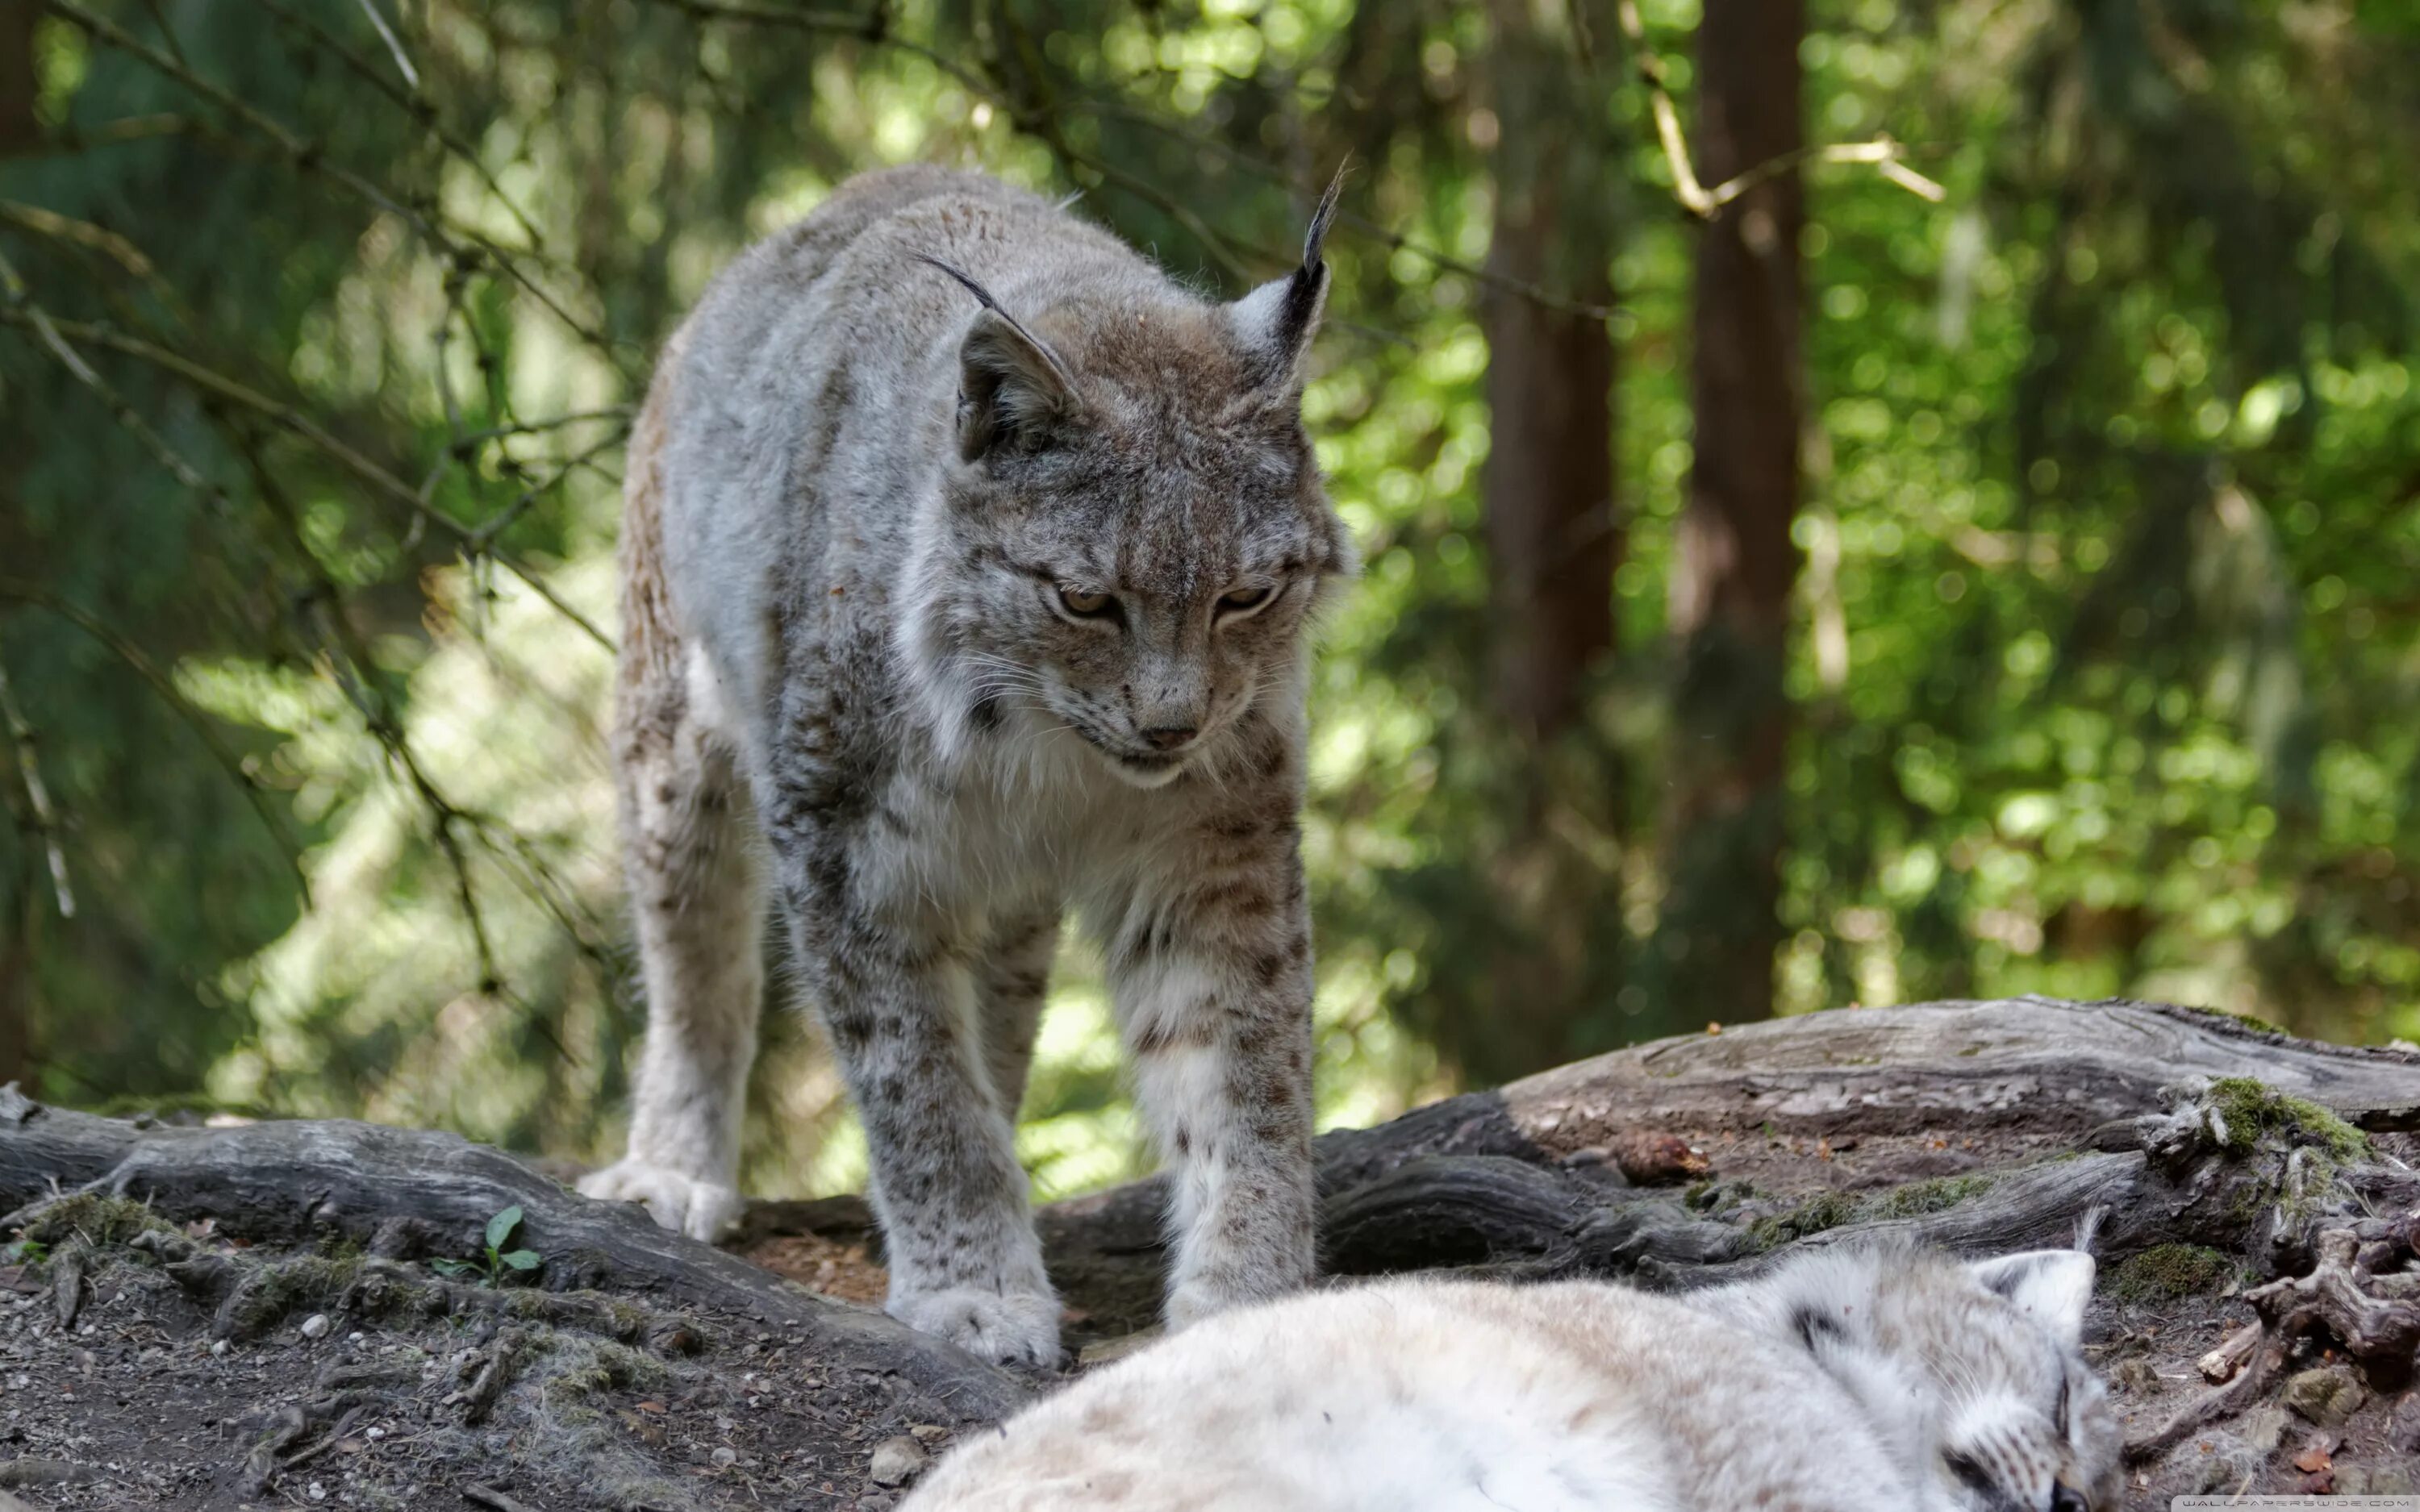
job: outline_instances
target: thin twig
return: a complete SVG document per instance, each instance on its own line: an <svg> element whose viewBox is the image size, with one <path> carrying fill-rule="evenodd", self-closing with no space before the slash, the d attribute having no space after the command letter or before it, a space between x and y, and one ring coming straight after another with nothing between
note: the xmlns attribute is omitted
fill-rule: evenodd
<svg viewBox="0 0 2420 1512"><path fill-rule="evenodd" d="M36 0L41 6L98 41L139 60L213 104L277 147L300 168L321 175L357 197L410 225L442 254L457 258L473 249L609 361L616 361L620 347L608 336L576 316L522 269L518 256L474 230L449 230L362 176L330 161L318 144L312 143L230 92L73 0Z"/></svg>
<svg viewBox="0 0 2420 1512"><path fill-rule="evenodd" d="M1687 214L1704 221L1757 186L1809 162L1874 164L1884 177L1935 204L1947 199L1946 188L1905 165L1903 147L1885 133L1865 143L1804 147L1761 162L1709 189L1698 177L1663 62L1649 42L1636 0L1619 0L1616 14L1632 49L1635 71L1648 91L1658 140L1674 180L1674 197Z"/></svg>
<svg viewBox="0 0 2420 1512"><path fill-rule="evenodd" d="M16 308L0 307L0 323L31 325L80 378L96 385L115 409L126 408L67 342L71 340L114 350L157 365L218 396L256 411L318 448L356 476L423 518L460 537L469 538L476 529L437 508L416 489L326 431L292 407L157 345L91 323L54 320L35 307L23 304ZM606 650L614 649L613 638L565 601L532 568L492 545L485 551ZM211 486L180 459L171 465L181 480L199 489ZM147 426L127 408L120 419L150 435Z"/></svg>
<svg viewBox="0 0 2420 1512"><path fill-rule="evenodd" d="M309 881L301 865L301 846L267 801L259 785L212 729L206 716L190 702L163 671L132 642L86 610L39 583L0 577L0 599L37 606L63 619L106 647L150 686L186 723L242 791L293 871L307 907L310 900Z"/></svg>
<svg viewBox="0 0 2420 1512"><path fill-rule="evenodd" d="M60 825L42 777L38 757L38 735L15 701L4 661L0 663L0 719L4 719L16 749L18 769L31 808L35 830L46 854L57 909L62 919L75 917L75 903L60 838Z"/></svg>
<svg viewBox="0 0 2420 1512"><path fill-rule="evenodd" d="M396 33L392 30L374 0L359 0L360 7L389 51L397 69L409 86L416 92L421 86L420 77L404 50Z"/></svg>

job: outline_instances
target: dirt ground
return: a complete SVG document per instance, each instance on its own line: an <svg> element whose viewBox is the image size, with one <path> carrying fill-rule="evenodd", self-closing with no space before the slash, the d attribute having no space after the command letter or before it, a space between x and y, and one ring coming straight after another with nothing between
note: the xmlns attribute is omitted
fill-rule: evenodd
<svg viewBox="0 0 2420 1512"><path fill-rule="evenodd" d="M497 1512L566 1512L574 1507L880 1509L898 1500L873 1473L898 1478L970 1427L946 1403L922 1398L895 1376L826 1368L788 1337L748 1318L694 1311L665 1314L640 1301L556 1309L541 1292L444 1282L414 1268L249 1248L192 1231L192 1265L225 1262L253 1281L292 1271L291 1285L259 1284L257 1306L207 1308L145 1251L100 1247L71 1325L61 1326L54 1281L18 1265L0 1276L0 1486L39 1508L488 1507ZM789 1244L801 1273L858 1297L880 1284L878 1268Z"/></svg>
<svg viewBox="0 0 2420 1512"><path fill-rule="evenodd" d="M0 1488L34 1508L484 1507L493 1512L568 1512L587 1508L875 1510L893 1505L926 1458L985 1425L883 1373L832 1369L783 1332L749 1317L664 1308L644 1297L548 1292L346 1253L250 1245L200 1225L175 1229L124 1202L54 1208L0 1273ZM2300 1347L2274 1398L2219 1423L2129 1474L2133 1506L2151 1509L2177 1493L2411 1492L2420 1443L2420 1396L2336 1358L2323 1335ZM2171 1246L2108 1266L2093 1314L2089 1347L2133 1429L2159 1422L2209 1385L2195 1363L2253 1318L2237 1293L2257 1281L2228 1257ZM1789 1222L1824 1201L1863 1202L1915 1190L1956 1202L1960 1173L2058 1152L1921 1131L1831 1142L1725 1136L1699 1147L1710 1166L1690 1199L1746 1221ZM872 1304L884 1276L861 1242L796 1233L752 1240L745 1257L826 1295ZM2420 1139L2394 1134L2377 1141L2385 1158L2420 1164Z"/></svg>

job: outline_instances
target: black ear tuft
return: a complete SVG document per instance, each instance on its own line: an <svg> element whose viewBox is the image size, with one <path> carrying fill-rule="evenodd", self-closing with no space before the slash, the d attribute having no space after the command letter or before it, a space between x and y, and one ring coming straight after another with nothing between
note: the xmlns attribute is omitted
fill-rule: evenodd
<svg viewBox="0 0 2420 1512"><path fill-rule="evenodd" d="M1050 346L1006 311L985 287L965 271L938 257L919 254L919 259L947 274L973 295L983 308L962 345L958 422L961 456L970 461L1004 447L1032 448L1051 424L1074 406L1076 387L1072 370Z"/></svg>
<svg viewBox="0 0 2420 1512"><path fill-rule="evenodd" d="M1792 1328L1807 1350L1812 1353L1823 1343L1843 1343L1848 1337L1841 1325L1826 1312L1811 1304L1802 1304L1793 1313L1791 1319Z"/></svg>
<svg viewBox="0 0 2420 1512"><path fill-rule="evenodd" d="M1300 266L1288 276L1254 290L1233 307L1235 325L1247 344L1258 353L1271 382L1298 383L1302 359L1320 318L1330 277L1323 254L1323 246L1335 217L1348 165L1342 163L1319 201L1306 233Z"/></svg>

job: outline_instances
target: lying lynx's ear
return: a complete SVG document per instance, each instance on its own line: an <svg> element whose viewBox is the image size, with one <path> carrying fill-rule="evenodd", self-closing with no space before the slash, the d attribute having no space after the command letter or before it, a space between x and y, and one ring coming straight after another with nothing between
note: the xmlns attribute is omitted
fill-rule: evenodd
<svg viewBox="0 0 2420 1512"><path fill-rule="evenodd" d="M974 296L983 306L962 345L957 422L961 457L970 462L995 451L1029 449L1076 404L1073 372L1048 345L1012 316L973 277L939 258L924 255L920 259L949 275Z"/></svg>
<svg viewBox="0 0 2420 1512"><path fill-rule="evenodd" d="M1306 236L1301 264L1292 274L1259 287L1230 307L1230 317L1240 339L1264 363L1264 381L1295 391L1301 385L1303 359L1318 325L1330 281L1321 250L1333 220L1345 173L1342 164L1316 208Z"/></svg>
<svg viewBox="0 0 2420 1512"><path fill-rule="evenodd" d="M2071 1347L2079 1342L2096 1275L2096 1265L2090 1255L2075 1250L2041 1250L1973 1262L1967 1266L1968 1273L1982 1286L2009 1299Z"/></svg>

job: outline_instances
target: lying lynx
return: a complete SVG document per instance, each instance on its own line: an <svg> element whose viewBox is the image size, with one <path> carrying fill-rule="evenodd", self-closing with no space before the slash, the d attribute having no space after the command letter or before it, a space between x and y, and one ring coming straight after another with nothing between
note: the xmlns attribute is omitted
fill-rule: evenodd
<svg viewBox="0 0 2420 1512"><path fill-rule="evenodd" d="M617 760L620 810L650 1015L626 1159L582 1182L590 1195L644 1201L661 1224L709 1238L735 1213L739 1130L762 982L759 929L768 900L866 1125L895 1316L995 1360L1055 1361L1059 1310L1032 1227L1012 1136L1063 911L1073 905L1101 942L1141 1105L1175 1166L1169 1315L1175 1323L1296 1287L1311 1273L1310 946L1298 846L1308 622L1353 561L1299 419L1304 357L1326 295L1323 203L1298 270L1231 304L1204 302L1111 237L1028 194L974 176L912 167L861 177L723 272L668 347L636 429L628 471Z"/></svg>
<svg viewBox="0 0 2420 1512"><path fill-rule="evenodd" d="M2095 1266L2085 1253L2051 1250L1969 1264L1900 1248L1812 1251L1747 1284L1669 1298L1594 1282L1520 1287L1416 1278L1295 1298L1222 1317L1100 1371L953 1452L901 1512L2113 1512L2121 1497L2118 1421L2078 1346Z"/></svg>

